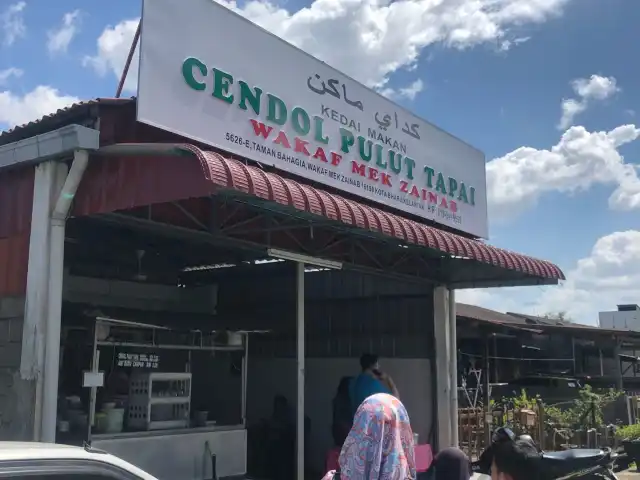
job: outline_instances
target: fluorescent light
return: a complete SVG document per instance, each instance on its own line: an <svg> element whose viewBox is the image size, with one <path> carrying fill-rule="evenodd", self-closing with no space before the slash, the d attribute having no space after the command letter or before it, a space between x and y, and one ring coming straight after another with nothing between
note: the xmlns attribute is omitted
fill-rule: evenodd
<svg viewBox="0 0 640 480"><path fill-rule="evenodd" d="M260 265L276 263L285 261L283 259L275 258L269 258L265 259L255 260L253 263L256 265Z"/></svg>
<svg viewBox="0 0 640 480"><path fill-rule="evenodd" d="M326 271L330 270L329 268L317 267L305 267L305 273L309 273Z"/></svg>
<svg viewBox="0 0 640 480"><path fill-rule="evenodd" d="M342 263L315 257L308 256L284 250L276 249L268 249L267 252L269 256L285 260L307 264L330 269L342 269Z"/></svg>
<svg viewBox="0 0 640 480"><path fill-rule="evenodd" d="M182 271L184 272L203 271L219 269L235 267L235 264L225 263L220 264L202 265L197 266L185 267Z"/></svg>

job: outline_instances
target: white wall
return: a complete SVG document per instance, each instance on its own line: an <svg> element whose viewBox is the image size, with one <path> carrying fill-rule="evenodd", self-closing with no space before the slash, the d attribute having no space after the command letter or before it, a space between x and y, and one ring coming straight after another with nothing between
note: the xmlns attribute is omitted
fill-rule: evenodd
<svg viewBox="0 0 640 480"><path fill-rule="evenodd" d="M311 433L309 449L312 455L311 466L314 470L322 471L324 467L324 454L333 444L331 432L332 412L332 401L341 377L359 374L359 363L357 358L307 358L305 362L306 371L305 394L305 412L311 421ZM296 359L266 359L249 357L247 395L247 417L249 424L271 415L274 395L281 394L288 398L291 404L295 406L296 392ZM420 434L421 442L426 441L431 424L432 401L431 392L431 375L429 359L389 359L385 358L380 361L382 368L392 376L398 388L403 402L408 411L414 431Z"/></svg>
<svg viewBox="0 0 640 480"><path fill-rule="evenodd" d="M640 311L635 310L633 311L613 311L599 312L599 325L601 328L616 329L624 329L640 331Z"/></svg>

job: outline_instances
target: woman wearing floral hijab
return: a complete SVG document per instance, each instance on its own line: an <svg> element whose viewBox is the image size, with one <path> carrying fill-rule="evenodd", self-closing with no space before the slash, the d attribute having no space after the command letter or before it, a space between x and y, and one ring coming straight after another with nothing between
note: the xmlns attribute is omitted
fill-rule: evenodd
<svg viewBox="0 0 640 480"><path fill-rule="evenodd" d="M322 480L416 480L416 474L413 439L413 435L408 415L404 406L399 400L389 394L377 394L367 398L359 407L355 415L353 426L343 445L339 459L340 472L329 471Z"/></svg>

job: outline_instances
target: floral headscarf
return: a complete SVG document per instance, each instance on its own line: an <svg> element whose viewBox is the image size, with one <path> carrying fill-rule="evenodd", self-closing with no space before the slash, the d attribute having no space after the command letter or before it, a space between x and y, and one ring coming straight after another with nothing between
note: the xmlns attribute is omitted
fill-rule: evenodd
<svg viewBox="0 0 640 480"><path fill-rule="evenodd" d="M377 394L367 398L360 406L355 414L353 427L343 445L339 459L341 480L416 480L416 473L413 439L413 435L408 414L402 403L393 396L386 394Z"/></svg>

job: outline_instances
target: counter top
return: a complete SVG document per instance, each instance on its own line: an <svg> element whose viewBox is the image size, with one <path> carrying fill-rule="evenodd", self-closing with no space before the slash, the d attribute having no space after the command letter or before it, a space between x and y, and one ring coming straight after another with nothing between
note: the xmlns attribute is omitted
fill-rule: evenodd
<svg viewBox="0 0 640 480"><path fill-rule="evenodd" d="M211 432L218 432L242 430L246 428L242 425L208 425L208 426L188 428L184 428L163 430L139 431L134 431L115 433L110 433L92 434L92 440L124 439L131 438L142 438L168 436L196 434Z"/></svg>

